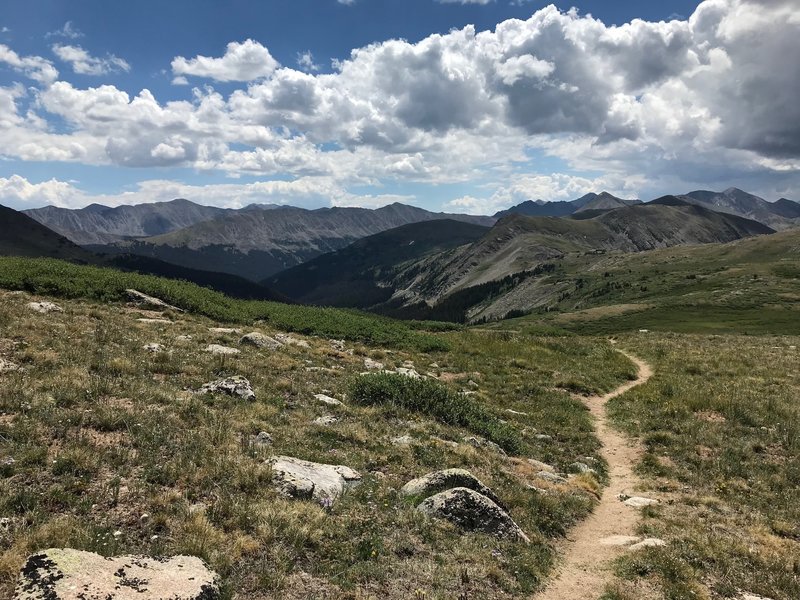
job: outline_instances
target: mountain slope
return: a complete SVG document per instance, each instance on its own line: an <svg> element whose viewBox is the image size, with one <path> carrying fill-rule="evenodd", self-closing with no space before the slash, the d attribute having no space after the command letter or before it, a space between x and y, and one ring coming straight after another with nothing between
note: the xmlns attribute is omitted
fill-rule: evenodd
<svg viewBox="0 0 800 600"><path fill-rule="evenodd" d="M22 213L0 205L0 255L11 256L40 257L46 257L87 262L91 262L95 257L89 252L76 245L69 240Z"/></svg>
<svg viewBox="0 0 800 600"><path fill-rule="evenodd" d="M498 219L514 214L526 216L552 216L557 217L566 216L585 211L607 210L640 203L640 200L625 200L614 196L607 192L601 192L600 194L589 193L579 198L569 201L546 202L541 200L524 202L506 210L497 212L494 217Z"/></svg>
<svg viewBox="0 0 800 600"><path fill-rule="evenodd" d="M312 304L366 308L384 302L390 298L394 291L390 285L385 285L404 264L476 241L490 229L483 226L451 220L437 220L405 225L361 239L340 250L322 255L310 261L287 270L265 280L264 284L300 302Z"/></svg>
<svg viewBox="0 0 800 600"><path fill-rule="evenodd" d="M376 210L357 208L329 208L310 210L291 207L236 212L167 234L146 239L119 243L101 249L105 251L130 253L148 256L192 268L202 268L239 275L255 281L260 281L278 272L302 263L322 254L340 249L361 238L407 224L448 218L475 224L491 224L494 220L490 217L434 213L415 207L396 203Z"/></svg>
<svg viewBox="0 0 800 600"><path fill-rule="evenodd" d="M526 310L553 302L563 290L554 272L557 264L569 257L615 253L630 253L666 247L726 242L773 232L769 227L754 221L689 204L677 197L664 197L652 203L635 205L604 211L591 218L581 219L511 215L501 220L479 240L467 246L461 246L402 265L390 273L376 273L375 286L394 290L390 299L372 309L395 315L419 318L458 319L495 318L516 310Z"/></svg>
<svg viewBox="0 0 800 600"><path fill-rule="evenodd" d="M800 225L800 214L796 214L796 209L792 205L791 201L783 201L772 203L737 188L729 188L722 192L703 190L694 191L678 197L692 203L705 207L715 211L737 215L761 222L777 230L784 229Z"/></svg>
<svg viewBox="0 0 800 600"><path fill-rule="evenodd" d="M224 215L232 211L215 207L199 205L184 199L178 199L167 202L121 206L112 208L96 204L77 210L65 209L52 206L24 211L29 216L78 244L84 245L103 244L134 237L147 237L167 233Z"/></svg>

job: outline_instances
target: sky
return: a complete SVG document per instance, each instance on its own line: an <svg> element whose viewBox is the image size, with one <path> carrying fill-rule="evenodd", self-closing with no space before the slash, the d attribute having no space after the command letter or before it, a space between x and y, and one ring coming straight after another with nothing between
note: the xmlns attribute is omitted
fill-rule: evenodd
<svg viewBox="0 0 800 600"><path fill-rule="evenodd" d="M399 201L433 210L488 214L526 200L571 200L591 191L647 200L669 193L739 187L768 199L800 199L800 8L796 0L736 0L676 1L590 0L551 4L529 0L192 0L113 2L104 0L7 0L0 15L0 203L20 209L50 205L77 208L93 203L112 205L165 201L181 196L202 204L239 207L254 203L376 207Z"/></svg>

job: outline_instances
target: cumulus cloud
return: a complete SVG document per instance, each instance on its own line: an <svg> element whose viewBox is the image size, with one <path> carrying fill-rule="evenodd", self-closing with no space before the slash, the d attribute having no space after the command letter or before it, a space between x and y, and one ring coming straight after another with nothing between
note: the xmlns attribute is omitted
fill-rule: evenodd
<svg viewBox="0 0 800 600"><path fill-rule="evenodd" d="M313 55L310 51L305 51L297 54L297 63L301 70L308 72L311 71L318 71L321 67L315 63Z"/></svg>
<svg viewBox="0 0 800 600"><path fill-rule="evenodd" d="M10 48L4 44L0 44L0 65L4 64L10 67L14 70L39 83L46 85L51 83L57 79L59 74L57 70L50 61L38 56L20 56Z"/></svg>
<svg viewBox="0 0 800 600"><path fill-rule="evenodd" d="M273 58L267 48L252 39L248 39L241 43L233 42L228 44L224 56L217 58L203 56L187 59L181 56L174 58L171 64L173 74L178 77L187 75L208 78L218 81L250 81L270 76L278 66L278 62Z"/></svg>
<svg viewBox="0 0 800 600"><path fill-rule="evenodd" d="M564 199L599 189L635 196L650 189L681 190L696 182L730 184L744 179L763 191L769 181L800 193L800 102L800 19L792 0L705 0L689 19L655 23L638 20L617 26L549 5L527 19L503 21L494 30L478 32L472 26L416 41L390 40L355 49L329 73L314 72L311 53L298 55L299 69L283 67L256 41L232 42L222 57L175 58L172 63L173 84L187 84L190 77L249 83L225 95L205 86L186 101L162 102L146 89L133 96L109 84L82 89L57 79L53 65L39 57L22 57L0 45L0 62L42 84L31 107L23 114L19 90L1 93L0 154L27 160L69 160L136 167L177 166L297 180L326 178L341 187L384 182L496 182L482 194L475 192L461 203L509 204L529 198ZM532 155L559 158L572 176L523 175L540 169ZM58 134L45 125L53 117L69 125Z"/></svg>
<svg viewBox="0 0 800 600"><path fill-rule="evenodd" d="M74 72L80 74L98 76L121 71L126 72L130 71L130 66L128 62L112 54L110 54L103 58L95 57L91 56L86 50L79 46L55 44L52 48L53 53L61 60L69 64Z"/></svg>

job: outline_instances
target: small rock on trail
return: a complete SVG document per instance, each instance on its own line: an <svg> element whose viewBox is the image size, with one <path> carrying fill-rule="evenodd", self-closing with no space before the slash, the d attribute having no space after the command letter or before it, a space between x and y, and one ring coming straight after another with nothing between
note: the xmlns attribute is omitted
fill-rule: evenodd
<svg viewBox="0 0 800 600"><path fill-rule="evenodd" d="M139 600L216 600L220 599L219 577L198 558L190 556L175 556L167 558L153 558L141 556L124 556L108 558L89 552L67 548L63 549L52 548L30 556L21 570L15 592L14 600L129 600L135 598Z"/></svg>

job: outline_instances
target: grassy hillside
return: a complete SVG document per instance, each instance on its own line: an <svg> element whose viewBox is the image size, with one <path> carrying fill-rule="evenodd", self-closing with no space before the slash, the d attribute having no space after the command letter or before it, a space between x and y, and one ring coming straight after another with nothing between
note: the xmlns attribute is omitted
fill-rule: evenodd
<svg viewBox="0 0 800 600"><path fill-rule="evenodd" d="M47 257L90 262L95 258L93 254L81 248L62 236L42 225L33 219L12 209L0 205L0 256L5 255L36 257Z"/></svg>
<svg viewBox="0 0 800 600"><path fill-rule="evenodd" d="M24 369L0 373L0 512L10 523L0 536L0 597L7 597L25 556L44 547L70 546L110 555L130 553L199 555L223 576L227 598L385 598L390 599L525 598L541 586L553 567L558 539L592 509L604 473L588 414L571 392L608 390L633 376L633 366L603 341L541 338L466 331L439 334L448 350L419 351L412 345L387 349L355 343L335 347L324 337L302 338L309 346L287 346L274 352L236 345L239 334L210 331L221 323L195 314L154 313L118 304L114 280L99 270L60 272L75 286L90 286L83 295L44 281L42 272L58 273L45 260L18 264L40 273L25 280L28 286L59 293L64 312L41 315L26 309L29 295L0 292L0 356ZM444 467L468 468L495 491L533 542L527 545L477 534L464 534L445 522L425 518L396 491L410 479ZM363 482L331 507L313 501L288 500L272 488L266 457L275 454L350 466L363 474ZM386 384L358 385L366 356L393 369L412 362L419 371L430 373L425 385L399 392L406 402L387 402L377 394ZM191 393L204 383L228 375L248 376L257 395L254 401ZM599 475L578 475L565 484L540 481L523 457L535 457L565 472L575 460L593 460ZM200 307L214 304L212 297L185 298L186 290L137 279L137 287ZM522 460L465 442L466 436L493 435ZM210 342L240 347L240 355L219 357L202 351ZM345 407L331 408L313 401L317 392L344 399ZM262 449L249 442L261 430L272 435L273 445ZM284 328L272 319L254 328L272 336ZM172 324L137 322L141 316L167 318ZM8 285L9 260L0 261L4 286ZM163 344L162 352L150 353L142 347L150 342ZM313 422L327 414L339 419L328 426ZM383 321L361 316L361 325ZM348 314L308 309L320 315ZM408 443L391 441L408 435Z"/></svg>
<svg viewBox="0 0 800 600"><path fill-rule="evenodd" d="M559 268L551 277L532 281L533 286L523 286L514 292L544 299L528 318L503 323L502 327L515 327L534 322L547 323L576 333L603 334L642 329L684 332L800 334L800 230L791 230L767 236L762 236L727 244L665 249L631 255L617 254L572 257L559 263ZM552 297L552 290L558 290L558 296Z"/></svg>
<svg viewBox="0 0 800 600"><path fill-rule="evenodd" d="M175 306L224 322L247 324L263 321L289 331L362 341L390 346L411 346L423 349L445 347L441 339L414 329L426 324L407 324L354 311L312 308L271 302L238 300L188 282L97 267L78 265L56 260L0 257L0 288L19 290L71 299L85 299L105 302L122 300L126 297L125 289L132 288L162 299Z"/></svg>

